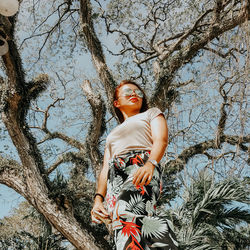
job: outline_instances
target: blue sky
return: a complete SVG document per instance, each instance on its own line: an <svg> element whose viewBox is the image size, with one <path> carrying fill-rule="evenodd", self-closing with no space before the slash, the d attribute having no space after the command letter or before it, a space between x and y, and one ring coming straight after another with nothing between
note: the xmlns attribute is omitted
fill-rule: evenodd
<svg viewBox="0 0 250 250"><path fill-rule="evenodd" d="M0 219L4 217L4 216L8 216L13 208L16 208L20 202L24 201L24 198L17 193L12 189L11 189L4 185L0 184Z"/></svg>
<svg viewBox="0 0 250 250"><path fill-rule="evenodd" d="M14 191L5 186L0 184L0 219L4 216L8 215L12 208L18 207L18 203L24 200L23 198ZM82 80L90 78L95 78L96 74L91 63L91 59L90 55L82 52L76 57L75 53L72 57L75 61L75 65L79 73L77 74L79 82L77 86L82 82ZM11 144L8 138L4 141L0 138L1 142L0 147L0 152L3 151L6 153L8 152L9 155L13 156L13 153L15 154L15 150ZM62 67L67 67L64 62L65 61L60 62L60 58L55 58L55 57L45 63L47 63L47 65L43 67L45 72L50 74L49 69L53 63L57 63L56 69ZM103 43L110 46L113 44L113 48L116 46L114 42L114 37L110 36L106 37ZM113 65L117 58L111 57L107 57L107 62L109 66ZM4 144L9 146L9 150L3 150ZM74 136L74 129L71 128L70 134L66 134ZM27 54L23 54L24 58L29 57L29 54L25 53ZM44 63L47 58L45 60L41 60L41 64ZM188 100L189 105L193 100ZM183 118L187 116L184 112ZM181 120L183 121L187 121L187 118ZM47 102L43 104L47 107ZM73 83L70 87L74 88ZM16 160L19 157L15 156ZM181 150L181 147L178 148ZM172 150L175 152L175 149ZM50 73L53 74L54 72ZM54 125L54 123L51 124ZM80 135L83 136L83 134ZM171 150L171 148L168 149ZM27 34L22 34L25 35ZM210 92L211 94L211 89ZM55 126L50 126L53 127Z"/></svg>

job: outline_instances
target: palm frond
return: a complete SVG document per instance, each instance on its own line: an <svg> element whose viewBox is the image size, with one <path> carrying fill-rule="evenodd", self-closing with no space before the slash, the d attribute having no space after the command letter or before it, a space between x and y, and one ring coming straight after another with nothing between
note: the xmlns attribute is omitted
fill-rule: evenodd
<svg viewBox="0 0 250 250"><path fill-rule="evenodd" d="M245 207L249 203L250 199L247 181L234 179L227 179L223 181L215 181L212 176L208 174L204 171L187 186L185 188L183 204L170 212L170 216L172 219L177 237L180 244L180 249L197 249L243 249L242 246L250 246L249 241L247 237L250 233L244 233L243 230L237 231L236 229L241 225L245 225L250 222L250 210Z"/></svg>

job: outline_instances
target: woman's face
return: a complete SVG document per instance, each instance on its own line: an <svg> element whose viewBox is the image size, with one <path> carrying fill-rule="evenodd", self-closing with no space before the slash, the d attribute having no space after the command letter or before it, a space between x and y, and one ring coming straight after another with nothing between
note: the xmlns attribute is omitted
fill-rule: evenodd
<svg viewBox="0 0 250 250"><path fill-rule="evenodd" d="M137 109L141 109L143 97L143 93L139 90L137 86L132 84L125 84L118 89L118 93L116 101L114 101L114 106L122 110L126 111L126 109L132 109L130 108Z"/></svg>

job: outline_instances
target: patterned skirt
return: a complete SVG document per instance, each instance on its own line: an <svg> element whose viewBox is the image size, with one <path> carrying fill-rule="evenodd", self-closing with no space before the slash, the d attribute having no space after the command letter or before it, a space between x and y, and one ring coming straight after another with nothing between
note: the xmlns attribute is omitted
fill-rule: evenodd
<svg viewBox="0 0 250 250"><path fill-rule="evenodd" d="M161 217L157 214L156 203L160 195L161 183L161 176L162 172L160 166L155 167L153 177L149 185L145 186L136 186L132 183L133 175L138 168L142 167L149 157L150 151L132 151L125 155L113 158L109 163L109 168L106 199L108 212L111 214L115 245L117 250L143 250L156 249L173 250L178 249L178 244L169 222L166 218Z"/></svg>

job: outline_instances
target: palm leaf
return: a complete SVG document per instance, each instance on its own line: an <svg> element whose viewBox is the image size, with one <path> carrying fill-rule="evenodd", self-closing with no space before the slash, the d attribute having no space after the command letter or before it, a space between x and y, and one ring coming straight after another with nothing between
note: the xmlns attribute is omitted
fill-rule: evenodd
<svg viewBox="0 0 250 250"><path fill-rule="evenodd" d="M135 214L142 214L144 212L145 208L145 203L142 195L138 194L134 194L136 195L132 195L131 194L130 199L127 205L126 210L131 212Z"/></svg>
<svg viewBox="0 0 250 250"><path fill-rule="evenodd" d="M184 194L184 201L182 205L172 210L170 214L175 227L174 227L178 240L180 243L180 249L197 249L243 249L242 246L250 245L247 237L249 233L247 234L242 231L236 231L237 225L245 225L241 223L250 223L250 211L242 206L250 202L248 185L246 182L234 179L229 179L219 182L215 182L211 176L204 172L199 175L199 178L194 178L191 184L185 187Z"/></svg>
<svg viewBox="0 0 250 250"><path fill-rule="evenodd" d="M161 219L158 217L152 217L146 216L141 220L142 224L142 228L141 231L143 236L147 237L151 237L160 238L168 231L167 224L165 220Z"/></svg>

